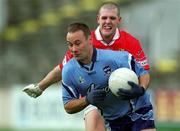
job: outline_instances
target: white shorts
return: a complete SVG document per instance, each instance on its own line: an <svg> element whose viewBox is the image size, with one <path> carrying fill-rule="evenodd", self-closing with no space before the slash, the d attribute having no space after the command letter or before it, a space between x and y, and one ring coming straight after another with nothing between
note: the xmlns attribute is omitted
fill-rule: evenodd
<svg viewBox="0 0 180 131"><path fill-rule="evenodd" d="M98 108L97 107L92 105L88 105L84 110L84 118L85 118L87 114L93 110L98 110Z"/></svg>

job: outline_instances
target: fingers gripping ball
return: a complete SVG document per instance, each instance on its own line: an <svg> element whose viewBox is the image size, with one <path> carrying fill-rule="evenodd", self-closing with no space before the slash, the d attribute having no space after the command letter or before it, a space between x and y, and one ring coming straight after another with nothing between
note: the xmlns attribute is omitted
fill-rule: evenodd
<svg viewBox="0 0 180 131"><path fill-rule="evenodd" d="M124 68L121 68L117 69L110 74L112 75L110 75L108 83L109 83L109 87L112 93L117 96L119 97L118 93L116 93L120 90L118 89L121 89L131 90L132 87L128 84L128 81L131 81L137 84L138 84L138 78L134 71L130 70L132 69Z"/></svg>
<svg viewBox="0 0 180 131"><path fill-rule="evenodd" d="M103 102L106 96L106 91L102 88L98 88L92 87L88 90L87 94L86 99L87 102L91 104L97 106L95 105L99 105L98 104Z"/></svg>
<svg viewBox="0 0 180 131"><path fill-rule="evenodd" d="M25 87L24 87L22 91L25 91L23 92L27 93L28 96L35 98L39 97L43 92L39 87L40 86L33 84L31 84L29 85Z"/></svg>

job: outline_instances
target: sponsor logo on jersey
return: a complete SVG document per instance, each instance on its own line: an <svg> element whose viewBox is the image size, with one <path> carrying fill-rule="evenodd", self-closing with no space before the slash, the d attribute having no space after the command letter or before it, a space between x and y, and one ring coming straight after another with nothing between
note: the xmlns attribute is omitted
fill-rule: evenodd
<svg viewBox="0 0 180 131"><path fill-rule="evenodd" d="M103 69L103 70L106 74L110 75L112 71L110 67L109 66L105 66Z"/></svg>
<svg viewBox="0 0 180 131"><path fill-rule="evenodd" d="M92 91L90 90L93 89L95 88L95 84L93 83L91 83L87 89L88 92Z"/></svg>
<svg viewBox="0 0 180 131"><path fill-rule="evenodd" d="M140 61L141 66L143 66L148 65L148 64L147 60L142 60L144 61Z"/></svg>

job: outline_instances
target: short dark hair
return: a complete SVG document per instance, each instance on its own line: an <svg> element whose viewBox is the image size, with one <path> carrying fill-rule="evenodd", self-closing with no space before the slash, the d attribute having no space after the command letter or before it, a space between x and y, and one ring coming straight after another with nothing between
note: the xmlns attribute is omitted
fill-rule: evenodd
<svg viewBox="0 0 180 131"><path fill-rule="evenodd" d="M69 33L73 33L80 30L83 31L84 34L87 39L90 35L90 31L89 27L85 24L84 23L80 23L76 22L77 23L73 23L68 26L68 31Z"/></svg>
<svg viewBox="0 0 180 131"><path fill-rule="evenodd" d="M120 14L119 5L117 3L110 1L105 1L107 2L103 2L100 6L99 11L103 8L112 9L117 9L118 13L118 16L120 16Z"/></svg>

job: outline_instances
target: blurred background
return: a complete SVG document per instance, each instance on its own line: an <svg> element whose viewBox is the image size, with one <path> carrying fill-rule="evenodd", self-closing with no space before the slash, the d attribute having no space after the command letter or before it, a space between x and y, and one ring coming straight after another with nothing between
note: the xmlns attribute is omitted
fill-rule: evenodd
<svg viewBox="0 0 180 131"><path fill-rule="evenodd" d="M65 42L66 29L69 23L76 22L85 22L92 30L97 27L96 18L99 6L104 0L0 0L0 131L38 131L42 130L53 131L79 131L84 130L83 112L69 116L64 110L61 98L60 83L54 85L45 91L43 95L36 99L30 98L21 91L25 85L38 82L61 61L67 49ZM152 101L154 105L155 111L156 124L159 131L180 131L180 41L180 0L110 0L118 3L121 11L122 23L120 27L133 35L141 41L142 46L148 57L151 67L151 84L149 89L152 95Z"/></svg>

